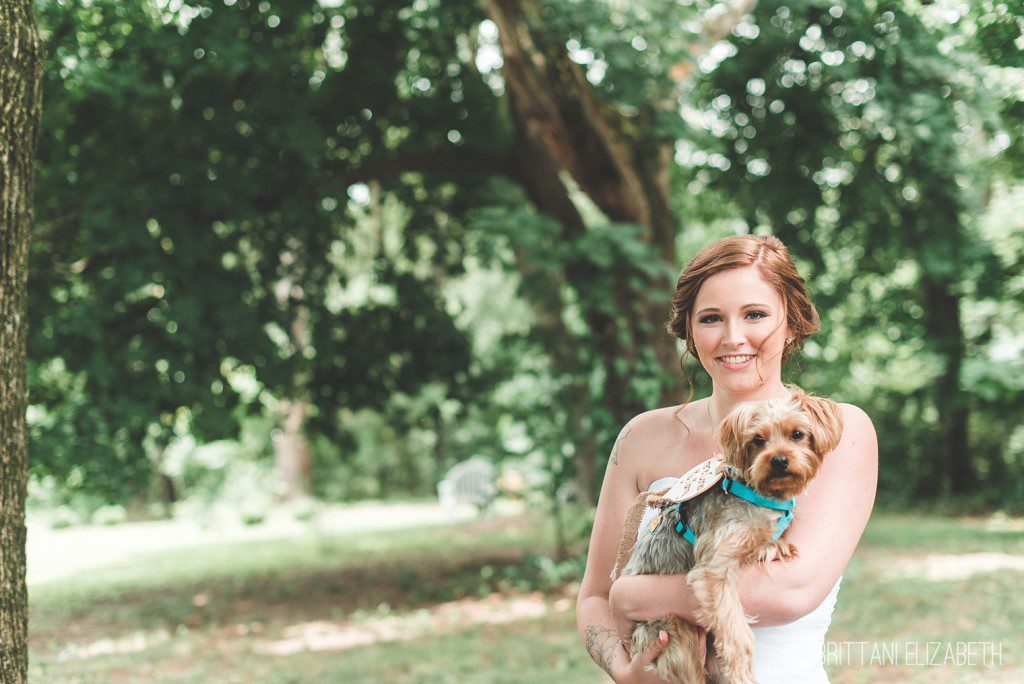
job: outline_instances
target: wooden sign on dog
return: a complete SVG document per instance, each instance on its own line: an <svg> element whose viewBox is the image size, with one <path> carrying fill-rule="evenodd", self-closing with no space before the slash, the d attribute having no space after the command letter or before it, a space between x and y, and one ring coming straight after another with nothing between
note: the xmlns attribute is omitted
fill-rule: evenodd
<svg viewBox="0 0 1024 684"><path fill-rule="evenodd" d="M724 475L724 460L722 456L717 454L711 458L700 463L685 473L663 494L659 498L665 501L680 502L692 499L711 488L721 480Z"/></svg>

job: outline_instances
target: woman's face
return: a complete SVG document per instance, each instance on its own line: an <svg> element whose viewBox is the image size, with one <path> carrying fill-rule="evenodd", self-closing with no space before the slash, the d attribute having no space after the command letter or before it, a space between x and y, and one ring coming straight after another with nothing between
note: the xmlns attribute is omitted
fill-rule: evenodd
<svg viewBox="0 0 1024 684"><path fill-rule="evenodd" d="M719 273L707 279L698 292L690 322L694 346L701 362L714 381L716 387L738 394L753 390L781 377L781 361L786 339L789 335L783 301L773 287L762 279L756 267L745 267Z"/></svg>

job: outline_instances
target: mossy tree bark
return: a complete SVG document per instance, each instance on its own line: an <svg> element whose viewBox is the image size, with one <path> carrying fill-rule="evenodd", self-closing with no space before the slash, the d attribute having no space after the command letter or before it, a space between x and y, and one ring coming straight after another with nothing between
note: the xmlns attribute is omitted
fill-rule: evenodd
<svg viewBox="0 0 1024 684"><path fill-rule="evenodd" d="M0 6L0 682L21 682L27 679L27 606L25 541L26 443L26 273L28 235L32 217L33 163L40 121L42 63L38 36L30 0L5 0Z"/></svg>

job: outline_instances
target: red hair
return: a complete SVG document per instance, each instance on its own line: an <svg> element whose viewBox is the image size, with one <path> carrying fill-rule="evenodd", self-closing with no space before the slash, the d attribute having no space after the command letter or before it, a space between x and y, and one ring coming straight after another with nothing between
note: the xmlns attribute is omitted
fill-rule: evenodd
<svg viewBox="0 0 1024 684"><path fill-rule="evenodd" d="M739 235L719 239L706 246L689 262L678 280L672 302L672 316L666 327L669 332L685 343L687 353L697 357L693 344L690 327L694 304L701 286L713 275L738 268L755 267L764 281L774 287L784 304L790 337L783 349L782 362L787 361L803 344L804 340L819 329L820 318L807 292L804 279L800 275L786 247L777 237L769 235ZM690 383L690 399L693 393L693 383L683 365L683 371Z"/></svg>

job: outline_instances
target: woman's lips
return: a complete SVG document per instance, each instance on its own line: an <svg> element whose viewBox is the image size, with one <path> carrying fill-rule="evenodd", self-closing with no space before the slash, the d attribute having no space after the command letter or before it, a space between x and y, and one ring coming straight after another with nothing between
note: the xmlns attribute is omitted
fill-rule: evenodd
<svg viewBox="0 0 1024 684"><path fill-rule="evenodd" d="M748 354L738 354L734 355L728 355L717 357L716 361L728 370L740 370L746 368L754 360L754 355Z"/></svg>

